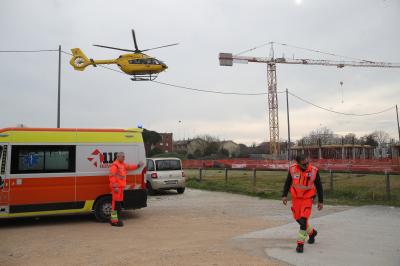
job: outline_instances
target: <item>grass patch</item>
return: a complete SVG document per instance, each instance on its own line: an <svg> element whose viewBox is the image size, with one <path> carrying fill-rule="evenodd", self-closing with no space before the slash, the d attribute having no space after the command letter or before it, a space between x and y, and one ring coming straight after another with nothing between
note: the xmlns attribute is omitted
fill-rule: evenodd
<svg viewBox="0 0 400 266"><path fill-rule="evenodd" d="M384 175L370 174L335 173L333 180L333 190L330 190L330 178L329 173L322 172L321 177L324 189L325 203L335 205L353 205L357 206L374 204L383 205L400 206L400 175L390 175L391 193L391 200L387 199L385 177ZM257 171L255 184L254 186L253 172L249 170L230 170L228 173L228 179L226 183L225 178L225 172L222 170L203 170L202 175L202 181L199 180L199 170L189 170L185 170L187 178L187 186L192 188L215 191L221 191L272 199L280 200L287 172L283 171Z"/></svg>

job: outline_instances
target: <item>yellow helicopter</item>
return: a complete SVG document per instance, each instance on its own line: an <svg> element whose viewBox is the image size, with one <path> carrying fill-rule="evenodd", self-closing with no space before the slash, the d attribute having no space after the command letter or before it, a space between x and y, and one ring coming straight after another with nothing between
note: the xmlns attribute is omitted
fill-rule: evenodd
<svg viewBox="0 0 400 266"><path fill-rule="evenodd" d="M142 53L142 52L167 47L177 45L178 43L161 46L148 49L140 50L139 49L137 44L134 30L132 30L132 34L135 47L135 50L117 48L108 46L98 45L95 44L94 46L122 51L133 52L133 53L124 54L115 59L103 60L96 60L90 59L78 48L71 49L73 56L70 61L75 70L82 71L89 65L93 65L95 67L102 64L117 64L120 69L127 74L132 76L131 80L136 81L152 80L156 79L158 74L168 68L166 64L160 60Z"/></svg>

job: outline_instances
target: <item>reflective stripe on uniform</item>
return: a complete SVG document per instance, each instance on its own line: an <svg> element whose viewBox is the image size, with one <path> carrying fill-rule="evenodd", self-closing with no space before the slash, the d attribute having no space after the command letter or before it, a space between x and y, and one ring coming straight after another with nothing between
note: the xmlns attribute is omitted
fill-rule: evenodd
<svg viewBox="0 0 400 266"><path fill-rule="evenodd" d="M305 190L309 190L314 188L314 185L313 184L309 186L307 186L299 184L292 184L293 187Z"/></svg>
<svg viewBox="0 0 400 266"><path fill-rule="evenodd" d="M113 223L118 222L118 212L117 211L113 211L111 214L111 222Z"/></svg>
<svg viewBox="0 0 400 266"><path fill-rule="evenodd" d="M303 243L307 237L307 234L305 230L299 230L297 241Z"/></svg>

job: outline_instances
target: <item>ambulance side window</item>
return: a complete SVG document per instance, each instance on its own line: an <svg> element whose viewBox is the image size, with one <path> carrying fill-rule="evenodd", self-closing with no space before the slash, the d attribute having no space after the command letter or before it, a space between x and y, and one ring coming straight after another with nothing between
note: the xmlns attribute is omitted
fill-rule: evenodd
<svg viewBox="0 0 400 266"><path fill-rule="evenodd" d="M14 174L41 173L75 172L75 165L76 147L71 145L12 145L11 160L11 173Z"/></svg>

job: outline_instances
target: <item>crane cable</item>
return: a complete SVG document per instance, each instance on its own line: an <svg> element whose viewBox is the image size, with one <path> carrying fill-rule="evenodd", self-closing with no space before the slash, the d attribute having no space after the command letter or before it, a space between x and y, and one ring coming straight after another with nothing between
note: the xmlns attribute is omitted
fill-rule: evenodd
<svg viewBox="0 0 400 266"><path fill-rule="evenodd" d="M265 43L246 50L240 52L234 55L239 55L252 51L270 44L277 44L282 46L291 47L296 49L303 50L311 52L318 53L326 55L354 60L371 63L377 63L377 61L368 60L342 55L329 52L325 52L320 50L307 48L302 47L289 44L271 41L272 42L267 42Z"/></svg>

